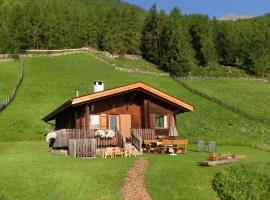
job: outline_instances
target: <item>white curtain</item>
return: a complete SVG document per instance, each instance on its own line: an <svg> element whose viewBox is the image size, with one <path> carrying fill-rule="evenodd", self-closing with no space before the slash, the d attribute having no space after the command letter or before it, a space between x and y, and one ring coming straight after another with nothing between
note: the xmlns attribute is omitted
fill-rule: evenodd
<svg viewBox="0 0 270 200"><path fill-rule="evenodd" d="M176 128L174 117L172 115L171 120L171 124L169 132L169 136L177 137L178 136L178 132Z"/></svg>

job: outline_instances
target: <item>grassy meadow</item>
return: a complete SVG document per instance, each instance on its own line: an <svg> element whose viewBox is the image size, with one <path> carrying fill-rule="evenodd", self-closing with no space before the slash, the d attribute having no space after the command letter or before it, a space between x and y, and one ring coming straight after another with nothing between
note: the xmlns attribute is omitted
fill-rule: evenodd
<svg viewBox="0 0 270 200"><path fill-rule="evenodd" d="M243 111L260 119L266 119L270 122L270 108L269 110L270 102L270 82L256 81L232 80L201 80L197 81L186 81L187 84L196 89L208 95L216 98L228 104L236 107Z"/></svg>
<svg viewBox="0 0 270 200"><path fill-rule="evenodd" d="M251 145L263 148L268 147L270 143L269 138L270 126L258 123L244 118L189 91L182 87L180 84L169 77L162 77L139 74L140 73L128 73L116 71L91 56L84 54L74 54L56 57L25 58L25 73L24 79L15 99L8 108L0 114L0 141L13 141L44 140L44 135L50 127L41 120L44 116L63 103L68 99L73 97L75 93L75 88L79 87L82 94L92 92L92 82L95 80L104 80L106 89L117 86L138 81L143 81L183 100L194 105L196 111L178 115L177 120L179 133L182 138L188 138L190 142L195 142L199 139L212 140L216 140L219 144L236 145Z"/></svg>
<svg viewBox="0 0 270 200"><path fill-rule="evenodd" d="M99 158L95 159L87 158L82 159L78 158L60 156L49 154L46 142L8 142L6 143L0 143L0 199L26 199L24 200L35 199L40 200L63 199L67 200L78 199L82 200L85 199L115 200L121 198L118 189L122 186L126 170L130 167L133 162L133 158L124 159L120 158L112 159L103 159Z"/></svg>
<svg viewBox="0 0 270 200"><path fill-rule="evenodd" d="M48 152L47 144L44 142L2 142L0 145L0 199L67 199L89 199L106 200L121 199L119 190L123 183L124 177L128 168L132 165L134 158L126 158L104 159L98 158L94 159L66 157L53 155ZM146 155L149 161L148 168L145 175L145 184L151 195L154 200L180 199L195 200L204 200L219 199L217 194L212 188L212 181L215 174L226 169L233 165L228 165L212 167L204 167L200 166L200 162L207 158L208 153L197 153L195 145L191 145L186 155L174 157L167 155ZM218 153L225 153L232 152L247 155L246 160L240 162L251 163L259 161L270 161L270 153L245 147L225 146L218 146Z"/></svg>
<svg viewBox="0 0 270 200"><path fill-rule="evenodd" d="M12 60L10 61L0 62L0 103L10 95L11 91L15 86L17 80L19 76L20 70L20 65L19 61L16 61Z"/></svg>
<svg viewBox="0 0 270 200"><path fill-rule="evenodd" d="M44 136L51 126L40 120L47 114L70 98L74 97L76 88L79 88L81 94L92 92L92 81L97 80L104 80L106 89L138 81L143 81L155 87L194 105L196 111L178 115L177 120L178 130L181 138L187 138L190 143L196 143L197 139L212 140L217 141L218 152L223 153L229 152L247 155L245 162L269 161L270 155L266 150L270 150L270 126L249 120L187 90L180 84L169 77L145 75L138 73L128 73L116 71L88 54L74 54L62 56L52 57L24 58L25 68L24 79L13 102L0 115L0 199L96 199L100 200L115 199L121 199L119 191L127 170L132 164L134 159L117 158L104 160L99 158L95 159L84 159L58 156L50 154ZM217 194L212 188L212 180L215 174L225 169L231 165L219 166L212 168L202 167L198 164L207 157L209 153L196 153L195 145L191 145L187 155L174 157L157 155L147 155L149 163L145 178L146 185L154 200L165 199L219 199ZM136 65L133 60L117 59L118 65L127 65L131 67ZM258 102L263 102L268 98L266 94L261 96L256 96ZM7 73L15 72L17 65L13 63ZM244 91L239 91L243 97L238 99L245 101ZM149 71L157 70L152 64ZM256 90L260 90L260 86L255 85ZM247 82L247 88L252 86ZM7 94L9 89L6 87Z"/></svg>
<svg viewBox="0 0 270 200"><path fill-rule="evenodd" d="M148 155L149 161L149 166L145 177L146 185L153 198L157 200L165 200L169 199L174 200L180 199L191 200L210 200L219 199L217 194L212 187L213 178L216 173L222 171L235 164L229 165L231 164L212 167L208 167L200 166L200 163L208 157L208 153L197 152L195 145L191 145L186 155L174 157L168 155L164 156L156 155ZM268 152L252 149L247 147L225 146L218 146L217 153L226 153L231 152L239 154L246 155L246 159L240 162L245 163L252 163L260 161L270 161L270 153Z"/></svg>

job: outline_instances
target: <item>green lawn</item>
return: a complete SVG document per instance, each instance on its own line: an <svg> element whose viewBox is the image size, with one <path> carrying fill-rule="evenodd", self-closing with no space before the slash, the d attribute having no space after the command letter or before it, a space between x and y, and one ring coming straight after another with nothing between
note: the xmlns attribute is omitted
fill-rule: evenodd
<svg viewBox="0 0 270 200"><path fill-rule="evenodd" d="M194 105L195 107L195 112L180 114L177 118L178 129L181 136L187 138L191 142L195 142L199 139L212 140L216 140L219 144L236 145L252 145L270 149L270 126L265 125L248 120L226 109L188 91L177 82L169 77L161 77L116 71L95 59L94 57L83 54L76 54L64 56L43 58L25 58L25 74L24 79L15 99L9 107L0 114L0 141L13 141L44 140L44 135L50 126L41 121L44 116L63 103L68 99L74 96L76 87L80 87L81 93L92 92L92 82L95 80L105 80L105 89L137 81L143 81L152 85Z"/></svg>
<svg viewBox="0 0 270 200"><path fill-rule="evenodd" d="M105 55L101 52L98 52L98 51L94 53L93 54L101 58L111 64L122 68L128 68L135 69L148 72L160 73L164 73L164 72L160 70L154 65L148 62L143 59L139 59L135 60L129 59L123 57L115 58L111 58Z"/></svg>
<svg viewBox="0 0 270 200"><path fill-rule="evenodd" d="M269 110L270 102L270 82L254 81L229 80L202 80L200 81L186 81L187 84L200 91L211 96L223 101L228 104L236 107L248 114L255 116L260 119L266 119L270 122L270 108Z"/></svg>
<svg viewBox="0 0 270 200"><path fill-rule="evenodd" d="M134 158L100 159L102 158L92 159L76 158L53 155L48 152L48 148L46 142L13 142L11 143L0 143L0 199L23 199L27 200L32 199L43 200L48 199L77 199L81 200L85 199L102 200L106 200L121 199L119 189L122 185L127 169L132 165Z"/></svg>
<svg viewBox="0 0 270 200"><path fill-rule="evenodd" d="M15 86L17 80L19 76L20 70L20 65L19 61L7 61L5 62L0 62L0 103L2 103L4 99L5 99L8 97Z"/></svg>
<svg viewBox="0 0 270 200"><path fill-rule="evenodd" d="M103 159L99 158L93 159L77 158L52 155L48 150L46 142L5 142L0 144L0 199L98 199L103 200L121 199L119 191L122 184L128 168L132 166L134 158L125 158ZM199 153L195 151L195 147L193 144L186 155L174 157L167 155L147 155L149 162L145 177L146 186L154 200L181 199L199 200L218 199L216 192L212 188L212 181L214 174L235 164L212 167L203 167L199 165L201 161L208 157L208 153ZM270 153L245 147L223 146L218 145L218 152L223 153L233 152L246 155L248 157L243 162L270 161Z"/></svg>
<svg viewBox="0 0 270 200"><path fill-rule="evenodd" d="M208 153L202 153L196 152L195 146L192 146L186 155L174 157L168 155L164 156L156 155L147 155L149 158L149 166L145 178L146 184L149 191L154 200L176 200L180 199L187 200L203 200L220 199L212 187L212 181L215 174L220 171L235 164L230 164L213 167L206 167L200 166L200 162L204 160L208 157ZM218 146L218 152L221 153L229 153L228 152L246 155L246 159L240 162L250 163L260 161L270 161L270 153L245 147L225 146Z"/></svg>
<svg viewBox="0 0 270 200"><path fill-rule="evenodd" d="M132 73L128 73L116 71L91 56L84 54L76 54L56 57L38 58L25 58L25 73L24 79L15 99L0 115L0 198L13 199L23 198L28 199L119 199L119 189L123 181L123 176L131 165L134 159L124 159L120 158L108 160L96 159L84 159L56 156L51 155L48 151L47 144L36 140L45 140L44 135L50 126L41 121L44 116L75 94L75 88L80 87L81 94L92 92L92 81L97 80L104 80L106 89L138 81L143 81L151 85L194 105L195 112L180 114L177 118L177 125L181 138L187 138L190 143L195 142L200 139L217 141L220 152L225 152L241 153L247 155L246 162L261 160L269 160L269 153L262 151L240 146L254 146L258 148L270 150L270 126L255 122L242 117L206 99L194 94L187 90L180 84L169 77L161 77ZM211 181L215 173L228 166L209 168L202 167L197 164L207 157L207 153L199 153L190 150L186 156L173 157L167 156L149 155L149 167L145 178L147 186L154 199L214 199L218 196L211 187ZM230 147L223 147L219 145L234 145ZM26 141L24 142L6 142L8 141ZM13 70L9 70L4 74L8 74Z"/></svg>

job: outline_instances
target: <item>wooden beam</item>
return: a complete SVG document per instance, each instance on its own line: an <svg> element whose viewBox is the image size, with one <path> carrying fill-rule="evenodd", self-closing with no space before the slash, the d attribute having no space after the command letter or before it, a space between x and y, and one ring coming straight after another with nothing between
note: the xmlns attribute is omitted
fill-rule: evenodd
<svg viewBox="0 0 270 200"><path fill-rule="evenodd" d="M85 107L86 114L84 115L86 115L85 120L85 128L88 129L89 129L90 125L90 111L89 104L86 104Z"/></svg>
<svg viewBox="0 0 270 200"><path fill-rule="evenodd" d="M149 101L148 99L144 99L143 106L143 114L144 124L144 128L149 128Z"/></svg>

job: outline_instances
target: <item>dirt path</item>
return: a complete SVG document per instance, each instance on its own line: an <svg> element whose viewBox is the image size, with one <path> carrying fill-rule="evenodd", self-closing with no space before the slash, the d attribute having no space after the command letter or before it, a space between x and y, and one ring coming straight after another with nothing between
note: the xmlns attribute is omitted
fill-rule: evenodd
<svg viewBox="0 0 270 200"><path fill-rule="evenodd" d="M121 188L121 192L123 196L124 200L151 200L151 198L144 184L144 173L147 167L148 163L148 162L147 158L143 157L142 157L135 161L134 166L130 168L125 179L125 181L123 187Z"/></svg>

